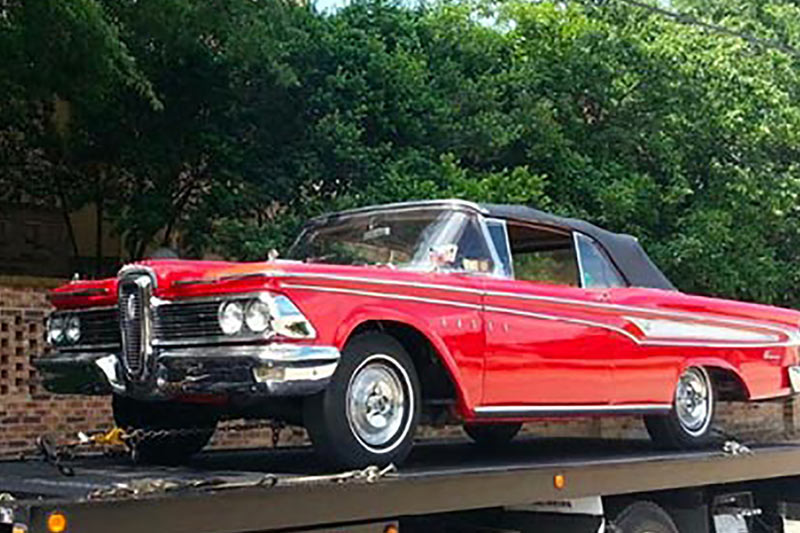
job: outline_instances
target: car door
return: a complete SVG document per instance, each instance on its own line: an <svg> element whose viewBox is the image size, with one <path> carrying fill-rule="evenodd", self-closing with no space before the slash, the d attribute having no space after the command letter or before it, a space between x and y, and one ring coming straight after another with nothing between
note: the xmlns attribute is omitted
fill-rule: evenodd
<svg viewBox="0 0 800 533"><path fill-rule="evenodd" d="M665 399L671 398L680 365L680 354L672 347L642 345L636 322L641 309L627 304L632 296L640 299L646 292L653 292L651 298L658 298L657 292L651 289L631 288L602 245L594 239L581 233L576 233L575 237L581 269L582 283L585 288L602 290L601 305L597 310L597 317L614 327L630 334L617 336L615 346L609 351L612 383L612 393L611 402L616 405L629 405L646 406L664 403Z"/></svg>
<svg viewBox="0 0 800 533"><path fill-rule="evenodd" d="M565 230L510 221L488 220L487 226L501 260L507 261L506 275L485 280L484 317L486 336L486 358L482 408L486 413L511 414L516 410L522 415L546 415L564 412L588 412L608 404L613 396L610 364L619 334L596 318L596 304L602 303L606 290L581 287L582 275L573 234Z"/></svg>

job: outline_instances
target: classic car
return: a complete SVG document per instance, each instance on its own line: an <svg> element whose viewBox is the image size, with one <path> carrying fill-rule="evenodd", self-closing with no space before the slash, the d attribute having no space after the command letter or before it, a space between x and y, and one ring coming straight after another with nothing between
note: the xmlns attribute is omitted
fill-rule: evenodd
<svg viewBox="0 0 800 533"><path fill-rule="evenodd" d="M55 350L35 361L47 388L56 393L111 394L116 424L127 429L162 430L161 438L139 442L142 459L174 462L203 448L221 418L271 419L305 426L314 445L328 463L345 468L402 461L409 453L417 424L456 421L479 446L498 447L514 438L524 421L573 416L642 415L652 439L661 446L686 448L707 445L711 440L717 400L753 401L792 395L799 387L800 313L793 310L685 294L677 291L631 236L608 232L584 221L559 217L524 206L491 205L450 200L413 202L363 208L317 217L306 224L285 258L252 263L155 259L125 266L114 279L75 281L53 291L47 336Z"/></svg>

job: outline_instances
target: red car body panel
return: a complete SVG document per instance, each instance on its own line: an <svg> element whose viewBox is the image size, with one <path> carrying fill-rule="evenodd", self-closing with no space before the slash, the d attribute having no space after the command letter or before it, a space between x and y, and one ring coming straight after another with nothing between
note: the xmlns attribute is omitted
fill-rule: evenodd
<svg viewBox="0 0 800 533"><path fill-rule="evenodd" d="M317 332L315 343L342 348L355 329L366 321L394 321L415 328L432 343L458 390L458 412L466 421L478 418L476 408L491 406L603 406L670 405L679 374L688 366L716 367L736 373L751 399L775 398L792 393L786 366L798 364L799 312L773 307L688 295L673 291L640 288L586 289L477 275L397 270L386 267L337 266L280 261L253 263L161 260L145 262L157 275L156 297L171 300L221 294L268 290L286 294L309 319ZM60 310L116 304L116 279L74 282L52 292L52 302Z"/></svg>

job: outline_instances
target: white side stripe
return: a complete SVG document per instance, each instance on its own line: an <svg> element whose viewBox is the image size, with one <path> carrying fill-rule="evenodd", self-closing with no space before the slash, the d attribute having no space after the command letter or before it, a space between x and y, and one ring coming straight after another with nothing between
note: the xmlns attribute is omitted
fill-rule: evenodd
<svg viewBox="0 0 800 533"><path fill-rule="evenodd" d="M713 315L641 307L540 295L515 293L500 291L488 291L467 287L461 287L431 283L397 280L376 279L364 277L336 275L316 273L284 272L268 271L263 274L268 277L286 278L291 277L321 279L335 281L355 282L368 284L429 289L461 293L545 302L562 305L567 305L633 313L637 313L668 318L680 318L761 329L771 329L792 337L796 337L796 342L800 345L800 324L797 332L784 324L770 323L762 323L745 320L721 317Z"/></svg>
<svg viewBox="0 0 800 533"><path fill-rule="evenodd" d="M693 323L664 319L653 319L625 316L624 319L633 323L643 332L645 336L663 340L668 339L674 340L701 339L732 342L738 341L747 343L752 342L780 342L780 336L766 333L728 327Z"/></svg>
<svg viewBox="0 0 800 533"><path fill-rule="evenodd" d="M283 287L318 291L325 292L343 293L382 298L410 301L415 301L440 305L451 306L480 310L482 306L478 304L435 299L390 293L385 293L333 287L322 287L313 285L293 284L284 284Z"/></svg>

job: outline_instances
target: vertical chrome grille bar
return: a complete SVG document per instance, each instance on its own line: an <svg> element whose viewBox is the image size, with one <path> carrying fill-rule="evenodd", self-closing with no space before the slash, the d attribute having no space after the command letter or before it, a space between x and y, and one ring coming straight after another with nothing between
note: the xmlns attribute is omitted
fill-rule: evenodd
<svg viewBox="0 0 800 533"><path fill-rule="evenodd" d="M118 291L120 328L122 345L122 363L129 377L143 379L146 375L147 366L151 352L151 323L150 300L152 296L152 280L149 275L138 272L123 275L119 282Z"/></svg>

